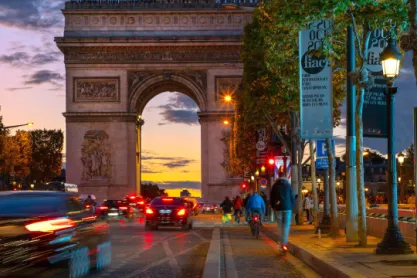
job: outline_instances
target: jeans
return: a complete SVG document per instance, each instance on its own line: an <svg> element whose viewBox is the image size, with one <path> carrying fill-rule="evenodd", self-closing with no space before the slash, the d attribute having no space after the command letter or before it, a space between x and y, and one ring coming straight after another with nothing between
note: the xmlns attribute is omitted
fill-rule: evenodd
<svg viewBox="0 0 417 278"><path fill-rule="evenodd" d="M292 215L292 210L283 210L281 211L275 211L276 218L278 227L278 243L282 244L286 244L288 243L288 239Z"/></svg>

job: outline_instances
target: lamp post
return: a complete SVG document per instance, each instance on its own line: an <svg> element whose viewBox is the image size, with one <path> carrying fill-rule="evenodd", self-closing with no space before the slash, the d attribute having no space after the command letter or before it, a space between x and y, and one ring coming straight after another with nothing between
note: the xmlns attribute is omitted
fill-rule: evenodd
<svg viewBox="0 0 417 278"><path fill-rule="evenodd" d="M32 122L28 122L28 123L16 125L3 127L0 129L4 131L4 130L14 128L26 126L31 126L35 124Z"/></svg>
<svg viewBox="0 0 417 278"><path fill-rule="evenodd" d="M395 123L394 119L395 111L395 96L398 88L393 86L394 80L399 74L399 68L402 55L397 46L395 41L392 37L388 39L388 45L382 52L380 55L384 76L387 80L388 90L387 100L388 110L387 120L388 142L388 225L387 229L383 239L376 247L376 254L411 254L413 252L408 243L404 241L404 240L398 226L398 214L397 191L396 163L395 152Z"/></svg>

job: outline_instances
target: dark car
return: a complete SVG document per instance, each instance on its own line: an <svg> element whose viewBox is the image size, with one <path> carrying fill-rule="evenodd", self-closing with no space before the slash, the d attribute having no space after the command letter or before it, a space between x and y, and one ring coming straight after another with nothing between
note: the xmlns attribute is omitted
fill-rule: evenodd
<svg viewBox="0 0 417 278"><path fill-rule="evenodd" d="M202 206L202 211L200 211L204 214L205 213L212 213L216 214L219 210L218 205L214 204L204 204L203 208Z"/></svg>
<svg viewBox="0 0 417 278"><path fill-rule="evenodd" d="M80 277L86 274L93 268L99 269L111 263L111 244L109 240L109 227L107 223L99 221L90 208L86 210L74 193L43 191L28 192L24 191L7 191L0 193L0 277L33 277L40 276L51 277L59 274L59 277Z"/></svg>
<svg viewBox="0 0 417 278"><path fill-rule="evenodd" d="M189 202L185 201L183 198L169 197L156 197L145 210L146 220L145 224L145 228L150 229L156 229L160 226L179 226L185 229L192 229L192 207Z"/></svg>
<svg viewBox="0 0 417 278"><path fill-rule="evenodd" d="M102 205L98 208L97 213L102 219L123 219L127 218L130 219L132 215L133 211L133 210L125 200L105 200Z"/></svg>
<svg viewBox="0 0 417 278"><path fill-rule="evenodd" d="M146 205L145 203L145 199L143 197L134 195L130 195L126 197L126 201L129 205L132 209L133 207L134 212L143 212Z"/></svg>

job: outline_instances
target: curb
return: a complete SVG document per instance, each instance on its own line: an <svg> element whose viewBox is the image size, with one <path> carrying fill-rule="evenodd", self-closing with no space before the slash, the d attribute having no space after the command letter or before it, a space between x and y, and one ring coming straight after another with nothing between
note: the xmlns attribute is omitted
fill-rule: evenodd
<svg viewBox="0 0 417 278"><path fill-rule="evenodd" d="M347 278L351 277L358 278L363 278L367 277L356 271L352 265L349 267L336 262L330 262L323 257L319 255L313 254L313 252L307 250L301 247L292 241L290 239L288 243L288 247L290 254L291 254L313 270L320 275L327 278ZM266 235L275 241L277 239L272 237L272 235L276 236L275 232L268 229L264 229L264 232ZM332 258L340 257L337 255L332 253ZM349 262L345 260L348 265Z"/></svg>
<svg viewBox="0 0 417 278"><path fill-rule="evenodd" d="M202 277L205 278L213 278L218 277L220 278L220 265L221 247L220 242L221 244L220 235L220 229L216 227L213 231L211 240L204 267L204 269Z"/></svg>

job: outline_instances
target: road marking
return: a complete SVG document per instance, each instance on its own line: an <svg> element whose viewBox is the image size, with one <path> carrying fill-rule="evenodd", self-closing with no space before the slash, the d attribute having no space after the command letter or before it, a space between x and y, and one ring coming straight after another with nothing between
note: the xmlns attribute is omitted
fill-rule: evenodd
<svg viewBox="0 0 417 278"><path fill-rule="evenodd" d="M155 241L149 245L144 247L144 249L139 251L136 253L124 259L124 261L120 262L117 264L109 267L108 271L103 272L103 274L115 272L121 268L130 261L137 258L143 253L147 251L156 245L162 242L180 238L184 237L191 234L191 232L185 232L187 233L182 233L178 235L172 237L166 238L156 241Z"/></svg>
<svg viewBox="0 0 417 278"><path fill-rule="evenodd" d="M306 277L311 278L315 278L322 277L315 272L306 265L300 260L298 259L288 252L282 257L282 258L286 260L291 264ZM277 247L277 243L275 241L271 240L269 236L263 232L261 232L261 238L273 249L278 253Z"/></svg>
<svg viewBox="0 0 417 278"><path fill-rule="evenodd" d="M168 242L164 240L163 245L167 258L168 256L169 263L174 273L174 277L180 278L182 275L181 270L176 259L172 251L169 246Z"/></svg>
<svg viewBox="0 0 417 278"><path fill-rule="evenodd" d="M123 276L118 276L121 278L131 278L135 277L139 275L143 275L150 269L154 267L164 263L169 262L169 258L164 258L153 263L142 269L139 269L127 275ZM199 244L184 250L174 255L173 254L174 258L182 255L188 252L193 250L203 243L199 243Z"/></svg>
<svg viewBox="0 0 417 278"><path fill-rule="evenodd" d="M232 249L227 231L224 231L223 234L223 240L222 238L224 248L225 258L226 270L225 268L227 278L237 278L238 276L233 256L233 251Z"/></svg>
<svg viewBox="0 0 417 278"><path fill-rule="evenodd" d="M193 231L192 234L198 237L201 241L206 242L210 241L209 240L205 238L197 232L195 231Z"/></svg>
<svg viewBox="0 0 417 278"><path fill-rule="evenodd" d="M208 252L205 263L204 267L203 278L214 278L218 277L220 278L220 268L221 264L220 263L221 255L220 236L220 232L219 228L215 228L213 231Z"/></svg>

